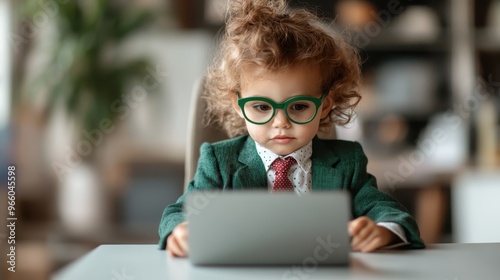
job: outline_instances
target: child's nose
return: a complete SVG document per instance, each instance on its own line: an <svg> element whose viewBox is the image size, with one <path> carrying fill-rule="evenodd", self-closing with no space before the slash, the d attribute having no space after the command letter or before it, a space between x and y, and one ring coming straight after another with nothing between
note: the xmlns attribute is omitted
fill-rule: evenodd
<svg viewBox="0 0 500 280"><path fill-rule="evenodd" d="M284 127L285 128L290 127L290 122L287 117L283 109L277 109L272 121L273 121L273 127L276 128L280 128Z"/></svg>

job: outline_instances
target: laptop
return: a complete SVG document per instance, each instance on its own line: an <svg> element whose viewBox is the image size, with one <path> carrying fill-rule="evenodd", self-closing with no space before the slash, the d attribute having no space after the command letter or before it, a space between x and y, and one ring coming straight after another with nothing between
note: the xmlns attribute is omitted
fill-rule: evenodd
<svg viewBox="0 0 500 280"><path fill-rule="evenodd" d="M349 261L350 241L347 229L347 224L350 217L350 198L348 192L338 191L315 192L299 196L294 193L273 193L254 191L196 191L189 195L184 204L184 208L189 227L189 258L194 265L304 265L308 266L321 265L347 265Z"/></svg>

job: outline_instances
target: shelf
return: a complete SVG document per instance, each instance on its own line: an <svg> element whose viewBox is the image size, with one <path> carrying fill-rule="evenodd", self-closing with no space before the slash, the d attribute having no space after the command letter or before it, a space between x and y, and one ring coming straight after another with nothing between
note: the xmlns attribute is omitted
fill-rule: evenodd
<svg viewBox="0 0 500 280"><path fill-rule="evenodd" d="M372 38L368 38L369 42L364 49L368 51L399 51L422 52L445 52L449 51L450 42L449 33L448 31L443 29L439 33L445 35L433 36L411 36L408 34L404 34L396 30L387 29ZM357 34L358 38L362 38L363 35Z"/></svg>

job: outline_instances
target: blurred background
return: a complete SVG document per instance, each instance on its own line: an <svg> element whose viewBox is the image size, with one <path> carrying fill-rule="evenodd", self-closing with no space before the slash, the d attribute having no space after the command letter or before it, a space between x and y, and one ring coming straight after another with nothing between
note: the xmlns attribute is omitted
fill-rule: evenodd
<svg viewBox="0 0 500 280"><path fill-rule="evenodd" d="M16 274L2 267L2 279L49 279L50 275L101 244L154 243L158 242L157 227L164 207L183 193L188 114L193 84L205 73L217 43L217 33L223 26L226 0L84 0L47 0L25 1L0 0L0 72L0 177L1 225L7 220L8 185L8 166L15 165ZM380 188L398 199L416 216L424 242L500 242L500 227L498 222L500 187L500 0L397 1L339 0L289 0L291 7L307 8L336 23L359 49L363 62L362 98L355 121L344 128L337 128L338 138L360 141L369 157L369 171L376 176ZM0 258L5 267L7 257L7 239L13 234L3 225L0 230L2 252Z"/></svg>

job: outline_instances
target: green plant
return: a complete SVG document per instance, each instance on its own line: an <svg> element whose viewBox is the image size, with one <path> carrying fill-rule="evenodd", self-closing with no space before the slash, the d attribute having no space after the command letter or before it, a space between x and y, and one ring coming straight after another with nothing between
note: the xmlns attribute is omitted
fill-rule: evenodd
<svg viewBox="0 0 500 280"><path fill-rule="evenodd" d="M154 17L153 13L132 8L124 1L96 0L74 1L51 1L59 5L53 11L53 18L56 28L57 38L51 53L48 54L50 62L48 68L38 75L28 91L34 94L41 92L47 92L49 97L46 109L47 114L53 113L55 107L64 104L65 110L79 121L82 128L87 130L97 128L100 121L106 118L113 120L118 116L111 108L113 101L120 99L127 89L127 84L134 80L142 78L146 73L146 61L141 59L122 61L118 58L116 50L121 43L131 35L145 27ZM39 1L26 1L24 11L32 14L42 11L36 4Z"/></svg>

